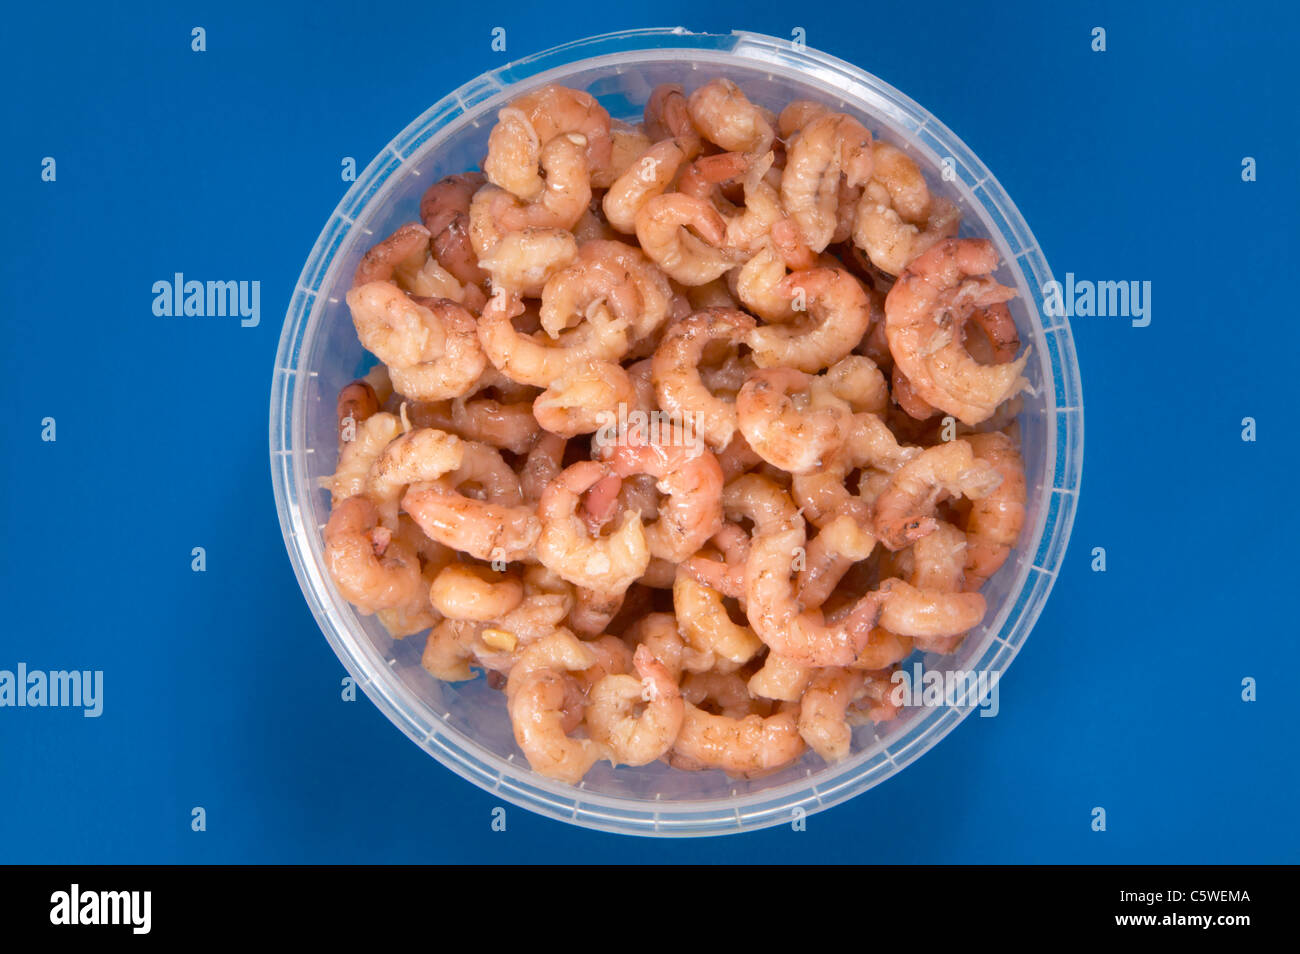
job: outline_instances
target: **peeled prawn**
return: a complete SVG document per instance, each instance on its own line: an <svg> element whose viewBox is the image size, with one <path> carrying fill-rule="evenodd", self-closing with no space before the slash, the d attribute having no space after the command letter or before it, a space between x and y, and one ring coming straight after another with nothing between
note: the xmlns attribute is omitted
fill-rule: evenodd
<svg viewBox="0 0 1300 954"><path fill-rule="evenodd" d="M583 671L596 662L593 651L563 629L530 646L527 660L521 659L511 671L506 687L508 707L516 741L532 768L543 775L574 784L604 755L601 745L592 740L570 738L565 730L565 704L570 695L571 673Z"/></svg>
<svg viewBox="0 0 1300 954"><path fill-rule="evenodd" d="M761 367L787 366L812 373L829 367L849 355L866 334L873 318L871 301L857 280L847 271L836 268L817 268L790 274L778 285L778 291L789 298L805 297L807 318L786 324L761 327L751 333L749 342L754 352L754 360Z"/></svg>
<svg viewBox="0 0 1300 954"><path fill-rule="evenodd" d="M691 120L703 136L727 151L736 152L763 153L769 149L774 138L773 126L763 111L752 103L733 81L716 78L695 90L689 97L687 103Z"/></svg>
<svg viewBox="0 0 1300 954"><path fill-rule="evenodd" d="M404 367L435 360L444 354L447 333L437 313L416 302L390 281L373 281L350 289L346 297L361 344L389 367Z"/></svg>
<svg viewBox="0 0 1300 954"><path fill-rule="evenodd" d="M717 278L737 264L734 255L724 247L726 223L716 209L705 200L680 193L669 193L649 198L636 214L635 224L636 236L643 250L670 277L684 285L703 285Z"/></svg>
<svg viewBox="0 0 1300 954"><path fill-rule="evenodd" d="M754 533L745 571L745 591L748 621L758 636L774 651L806 667L850 665L865 646L879 614L879 593L867 593L832 623L817 609L804 609L798 601L792 580L794 555L803 549L806 539L805 525L784 491L763 477L747 476L732 482L723 493L728 512L737 512L754 521Z"/></svg>
<svg viewBox="0 0 1300 954"><path fill-rule="evenodd" d="M591 688L586 718L592 739L606 750L613 764L645 765L663 756L673 746L684 719L685 707L677 683L663 663L644 644L637 647L633 660L636 676L614 674L604 677Z"/></svg>
<svg viewBox="0 0 1300 954"><path fill-rule="evenodd" d="M417 599L423 586L419 561L413 549L387 529L379 526L379 512L374 503L364 496L354 496L341 501L332 511L324 532L326 565L341 594L362 612L367 614L408 604Z"/></svg>
<svg viewBox="0 0 1300 954"><path fill-rule="evenodd" d="M718 768L736 774L770 771L795 761L804 752L804 742L799 732L797 710L786 710L767 717L755 714L737 718L708 713L687 702L682 726L672 748L675 752L703 766Z"/></svg>
<svg viewBox="0 0 1300 954"><path fill-rule="evenodd" d="M870 177L873 167L872 140L870 133L856 120L844 114L830 113L811 120L800 129L791 142L787 161L781 180L781 201L796 224L802 241L814 252L822 252L827 246L837 230L841 175L851 187L861 185Z"/></svg>
<svg viewBox="0 0 1300 954"><path fill-rule="evenodd" d="M878 539L892 550L899 549L933 531L937 524L932 515L941 495L963 496L976 500L993 492L1002 479L991 463L975 458L970 442L962 438L926 449L894 472L887 486L875 501L874 524Z"/></svg>
<svg viewBox="0 0 1300 954"><path fill-rule="evenodd" d="M430 598L433 606L443 617L481 621L491 621L504 616L518 607L523 600L524 594L523 584L517 575L498 573L486 567L462 563L454 563L441 570L431 585Z"/></svg>
<svg viewBox="0 0 1300 954"><path fill-rule="evenodd" d="M851 669L830 668L819 670L810 683L801 700L798 727L803 740L827 762L840 761L849 754L853 733L846 720L847 710L863 687L864 679L863 672Z"/></svg>
<svg viewBox="0 0 1300 954"><path fill-rule="evenodd" d="M580 496L611 473L608 467L596 461L585 461L573 465L558 475L542 495L538 508L542 528L536 551L539 560L559 576L576 585L603 592L623 592L644 573L650 559L650 552L639 515L634 512L625 513L622 523L609 536L591 537L578 514Z"/></svg>
<svg viewBox="0 0 1300 954"><path fill-rule="evenodd" d="M687 160L690 151L677 139L666 139L652 145L615 180L600 201L609 224L622 233L631 234L635 232L636 215L649 200L665 192Z"/></svg>
<svg viewBox="0 0 1300 954"><path fill-rule="evenodd" d="M396 390L406 396L421 401L436 401L463 396L472 390L489 363L479 341L477 326L474 317L464 306L447 299L414 298L414 304L436 315L445 335L442 353L434 359L409 365L389 364L389 373Z"/></svg>
<svg viewBox="0 0 1300 954"><path fill-rule="evenodd" d="M464 452L461 440L457 437L433 428L420 428L406 433L387 445L371 467L367 479L366 490L369 497L378 505L383 525L396 529L399 499L407 485L436 479L461 466Z"/></svg>
<svg viewBox="0 0 1300 954"><path fill-rule="evenodd" d="M652 556L677 563L687 558L721 527L723 520L721 496L724 479L721 468L713 454L706 450L640 440L633 435L625 435L624 442L607 451L606 458L613 473L621 479L644 473L657 479L657 488L665 495L658 505L657 519L645 528L645 538Z"/></svg>
<svg viewBox="0 0 1300 954"><path fill-rule="evenodd" d="M970 434L966 439L977 459L991 464L1002 480L993 492L973 502L966 523L967 546L965 564L965 584L967 589L976 590L1002 567L1019 537L1026 514L1026 481L1023 461L1012 440L1002 433Z"/></svg>
<svg viewBox="0 0 1300 954"><path fill-rule="evenodd" d="M754 451L774 466L793 474L806 474L816 470L836 452L846 439L851 414L839 402L818 404L810 394L811 377L792 368L778 367L755 372L741 389L736 399L736 412L739 428Z"/></svg>
<svg viewBox="0 0 1300 954"><path fill-rule="evenodd" d="M680 85L664 84L653 89L644 109L644 120L647 133L652 140L657 141L669 138L678 139L690 158L699 153L702 145L699 134L691 118L688 102Z"/></svg>
<svg viewBox="0 0 1300 954"><path fill-rule="evenodd" d="M700 366L707 350L720 344L737 347L756 326L751 317L735 309L712 308L702 310L669 325L653 357L652 372L656 395L662 407L684 419L688 413L694 417L700 437L717 451L725 448L734 436L737 426L735 403L710 392L701 379Z"/></svg>
<svg viewBox="0 0 1300 954"><path fill-rule="evenodd" d="M402 424L396 415L380 412L370 416L357 427L354 439L343 444L334 475L320 479L321 486L330 490L333 505L337 506L341 501L365 492L370 469L385 447L402 433Z"/></svg>
<svg viewBox="0 0 1300 954"><path fill-rule="evenodd" d="M972 426L990 417L998 407L1028 384L1021 373L1029 355L997 365L980 365L963 347L960 331L972 310L1007 300L1016 292L997 283L990 274L997 265L997 254L987 239L946 239L912 262L891 290L885 302L886 334L893 357L918 398Z"/></svg>
<svg viewBox="0 0 1300 954"><path fill-rule="evenodd" d="M517 478L495 448L473 442L462 442L463 456L461 466L436 481L412 485L402 499L401 506L432 539L484 561L512 562L530 558L541 530L540 521L524 502ZM459 489L468 483L484 487L487 500L464 495Z"/></svg>

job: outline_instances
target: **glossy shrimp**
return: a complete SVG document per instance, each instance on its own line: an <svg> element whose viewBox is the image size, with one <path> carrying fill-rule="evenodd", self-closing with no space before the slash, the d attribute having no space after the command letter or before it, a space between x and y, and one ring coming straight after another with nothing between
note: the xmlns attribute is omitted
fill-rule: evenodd
<svg viewBox="0 0 1300 954"><path fill-rule="evenodd" d="M636 215L649 200L664 193L675 179L690 155L689 149L677 139L666 139L652 145L615 180L601 200L601 206L610 225L621 233L630 234L635 232Z"/></svg>
<svg viewBox="0 0 1300 954"><path fill-rule="evenodd" d="M604 754L602 747L594 740L570 738L566 730L565 705L572 697L572 674L586 669L596 662L594 652L566 631L558 630L553 634L533 644L522 659L512 668L506 685L507 703L516 741L533 769L543 775L571 783L578 782Z"/></svg>
<svg viewBox="0 0 1300 954"><path fill-rule="evenodd" d="M645 527L645 538L652 556L675 563L681 562L697 551L721 526L723 521L722 504L723 473L714 455L705 449L668 443L655 443L628 433L618 446L606 449L605 458L615 476L625 479L642 473L657 479L657 489L664 495L657 508L657 520Z"/></svg>
<svg viewBox="0 0 1300 954"><path fill-rule="evenodd" d="M444 324L436 312L416 302L393 283L386 281L373 281L353 288L347 293L346 298L358 336L363 346L390 367L405 367L438 359L445 351L447 333Z"/></svg>
<svg viewBox="0 0 1300 954"><path fill-rule="evenodd" d="M592 687L586 713L586 719L592 739L606 749L613 764L645 765L665 755L674 743L684 721L685 708L677 682L662 662L644 644L637 647L633 660L636 676L616 674L606 676Z"/></svg>
<svg viewBox="0 0 1300 954"><path fill-rule="evenodd" d="M412 303L436 316L444 335L442 352L435 359L407 365L389 364L389 373L394 386L401 394L420 401L437 401L460 397L471 392L489 363L480 343L477 324L473 315L463 306L447 299L416 298Z"/></svg>
<svg viewBox="0 0 1300 954"><path fill-rule="evenodd" d="M788 366L804 372L814 373L829 367L850 354L866 334L873 318L872 302L856 279L842 268L818 268L792 273L777 286L781 294L804 305L807 313L804 319L785 324L760 327L750 334L749 339L756 363L761 367Z"/></svg>
<svg viewBox="0 0 1300 954"><path fill-rule="evenodd" d="M699 133L692 121L688 102L681 86L674 84L662 84L653 90L644 109L644 122L648 136L655 141L673 138L679 141L688 157L692 158L700 152L702 145Z"/></svg>
<svg viewBox="0 0 1300 954"><path fill-rule="evenodd" d="M711 392L702 380L700 368L707 352L720 346L736 349L755 327L754 319L735 309L713 308L699 311L669 325L654 355L651 369L656 395L661 407L684 420L687 413L693 417L700 436L714 450L724 449L736 434L737 422L735 403Z"/></svg>
<svg viewBox="0 0 1300 954"><path fill-rule="evenodd" d="M895 471L886 487L875 501L874 522L876 533L881 542L892 550L900 549L933 531L937 525L933 512L942 495L963 496L976 500L993 492L1001 481L1000 475L990 463L976 458L969 442L963 438L926 449Z"/></svg>
<svg viewBox="0 0 1300 954"><path fill-rule="evenodd" d="M841 761L849 754L853 732L847 721L848 709L863 687L865 680L863 673L858 670L841 668L820 669L810 682L801 700L798 727L803 740L827 762Z"/></svg>
<svg viewBox="0 0 1300 954"><path fill-rule="evenodd" d="M618 408L632 406L636 400L636 391L626 370L612 362L591 361L581 370L567 372L555 381L533 402L533 414L540 425L548 431L566 438L596 432L611 418L617 418Z"/></svg>
<svg viewBox="0 0 1300 954"><path fill-rule="evenodd" d="M542 149L540 160L545 177L545 186L532 201L524 201L506 189L486 187L475 194L474 203L486 203L486 213L502 231L512 232L528 229L572 229L587 210L592 198L589 176L585 158L586 140L572 133L556 137Z"/></svg>
<svg viewBox="0 0 1300 954"><path fill-rule="evenodd" d="M376 459L367 476L366 492L379 508L381 520L385 526L396 529L400 497L409 484L435 480L461 466L464 453L462 441L458 437L433 428L420 428L405 433L386 446Z"/></svg>
<svg viewBox="0 0 1300 954"><path fill-rule="evenodd" d="M434 608L445 617L486 622L505 617L522 603L524 596L523 582L517 574L499 572L480 565L454 562L441 570L431 584L430 599Z"/></svg>
<svg viewBox="0 0 1300 954"><path fill-rule="evenodd" d="M495 448L473 442L462 442L463 452L462 463L457 469L435 481L412 485L402 498L401 506L431 538L483 561L513 562L530 558L541 530L540 522L523 500L517 477ZM479 487L486 499L468 496L460 490L469 486Z"/></svg>
<svg viewBox="0 0 1300 954"><path fill-rule="evenodd" d="M402 424L398 417L386 412L379 412L370 416L357 426L352 440L343 444L334 475L320 479L321 486L331 491L332 505L336 505L343 500L364 493L371 467L386 446L402 434Z"/></svg>
<svg viewBox="0 0 1300 954"><path fill-rule="evenodd" d="M584 142L584 165L591 174L609 169L612 160L611 116L590 93L551 84L517 98L510 103L510 107L519 111L531 126L543 148L557 138L564 136L579 136Z"/></svg>
<svg viewBox="0 0 1300 954"><path fill-rule="evenodd" d="M1006 301L1016 292L999 284L990 276L997 264L997 253L986 239L946 239L912 262L885 298L886 334L892 355L918 397L970 426L988 419L998 407L1028 384L1021 373L1029 355L996 365L980 365L963 347L960 331L972 310Z"/></svg>
<svg viewBox="0 0 1300 954"><path fill-rule="evenodd" d="M433 254L439 263L462 284L482 287L488 276L478 265L477 258L470 237L470 207L473 195L487 181L481 173L469 172L444 177L428 189L421 198L420 216L431 237L430 242Z"/></svg>
<svg viewBox="0 0 1300 954"><path fill-rule="evenodd" d="M709 713L686 701L683 723L673 747L675 752L704 767L718 768L733 774L746 774L770 771L793 762L801 756L805 747L798 729L798 709L786 709L767 717L755 714L737 718Z"/></svg>
<svg viewBox="0 0 1300 954"><path fill-rule="evenodd" d="M592 537L578 513L581 495L612 473L607 466L595 461L586 461L572 465L557 476L542 495L538 508L542 529L536 550L538 559L557 575L576 585L603 592L623 592L644 573L650 561L650 552L639 515L634 512L625 513L621 524L608 536Z"/></svg>
<svg viewBox="0 0 1300 954"><path fill-rule="evenodd" d="M856 535L862 548L869 550L868 539L875 540L871 503L846 485L850 472L866 468L891 473L922 452L921 448L902 445L884 422L874 414L854 414L846 430L846 437L836 453L823 462L823 466L813 473L796 475L792 481L791 492L807 520L824 531L835 520L846 517L859 527ZM848 548L846 538L839 546Z"/></svg>
<svg viewBox="0 0 1300 954"><path fill-rule="evenodd" d="M788 274L785 260L777 253L769 237L743 265L731 273L736 298L749 310L769 323L783 324L795 320L799 314L794 308L790 296L782 292L782 285Z"/></svg>
<svg viewBox="0 0 1300 954"><path fill-rule="evenodd" d="M973 309L964 323L961 332L962 342L968 353L981 365L996 365L1013 361L1020 349L1019 334L1005 302ZM925 420L937 413L936 409L919 396L900 367L895 365L892 374L893 400L903 411L916 420ZM1000 406L999 414L1014 402L1014 398ZM984 429L993 418L988 418L978 426Z"/></svg>
<svg viewBox="0 0 1300 954"><path fill-rule="evenodd" d="M878 142L873 146L874 168L858 202L854 215L853 240L868 256L873 265L890 275L900 275L911 261L941 240L956 234L960 223L960 212L949 200L932 195L916 163L890 143Z"/></svg>
<svg viewBox="0 0 1300 954"><path fill-rule="evenodd" d="M476 194L470 208L470 239L480 267L489 275L495 288L531 297L539 295L547 280L575 260L578 253L577 240L569 230L556 227L529 227L514 231L503 230L494 215L502 191L492 192L495 187L485 187Z"/></svg>
<svg viewBox="0 0 1300 954"><path fill-rule="evenodd" d="M326 565L341 594L362 612L369 613L399 607L417 600L423 587L419 560L414 550L390 530L379 525L379 512L374 503L364 496L354 496L341 501L332 511L324 531Z"/></svg>
<svg viewBox="0 0 1300 954"><path fill-rule="evenodd" d="M354 274L353 288L375 281L393 281L396 272L404 267L408 269L418 268L429 257L431 233L425 226L417 223L408 223L401 226L391 235L365 253Z"/></svg>
<svg viewBox="0 0 1300 954"><path fill-rule="evenodd" d="M822 252L835 235L839 221L841 177L852 187L863 185L871 176L874 164L871 135L858 121L844 114L830 113L812 120L800 129L791 141L788 159L781 180L781 201L797 226L801 240L814 252Z"/></svg>
<svg viewBox="0 0 1300 954"><path fill-rule="evenodd" d="M710 548L704 548L682 564L682 570L696 580L727 597L743 600L745 593L745 567L748 560L751 540L749 534L736 523L726 521L710 541Z"/></svg>
<svg viewBox="0 0 1300 954"><path fill-rule="evenodd" d="M606 308L609 314L608 322L628 327L632 339L640 339L653 334L667 319L672 309L673 291L668 279L653 262L638 249L618 241L594 240L580 246L578 260L551 278L543 288L540 315L541 326L554 340L566 329L581 322L596 308Z"/></svg>
<svg viewBox="0 0 1300 954"><path fill-rule="evenodd" d="M517 454L525 454L532 448L541 429L533 415L530 401L508 402L476 395L438 402L412 402L408 407L408 417L414 426L433 427L466 439L480 442Z"/></svg>
<svg viewBox="0 0 1300 954"><path fill-rule="evenodd" d="M691 120L703 136L726 151L733 152L764 153L771 147L775 133L771 122L766 112L750 101L734 82L724 79L715 79L705 84L690 94L687 104Z"/></svg>
<svg viewBox="0 0 1300 954"><path fill-rule="evenodd" d="M807 539L804 524L786 493L765 478L751 475L734 480L724 491L724 502L729 513L734 512L754 521L754 532L745 572L745 591L748 621L758 636L775 652L807 667L851 665L867 642L880 611L878 592L867 593L832 622L817 609L804 609L797 598L792 578L795 556L802 552Z"/></svg>
<svg viewBox="0 0 1300 954"><path fill-rule="evenodd" d="M751 628L733 621L726 609L722 593L700 582L684 569L678 568L673 586L673 604L683 639L698 652L709 654L736 664L743 664L754 658L762 649L764 645Z"/></svg>
<svg viewBox="0 0 1300 954"><path fill-rule="evenodd" d="M474 287L466 287L432 255L430 250L431 234L427 228L417 223L408 223L401 226L391 235L367 251L356 271L353 284L354 288L376 281L389 281L413 297L447 298L460 303L477 304L481 291Z"/></svg>
<svg viewBox="0 0 1300 954"><path fill-rule="evenodd" d="M684 285L703 285L717 278L737 264L734 254L725 247L726 223L716 209L705 200L680 193L667 193L648 199L636 214L635 224L636 236L643 250L671 278Z"/></svg>
<svg viewBox="0 0 1300 954"><path fill-rule="evenodd" d="M631 330L627 320L617 318L607 309L592 310L578 327L564 331L553 341L539 333L526 334L515 327L514 319L525 313L525 306L517 295L500 292L489 300L477 324L479 341L486 356L496 368L513 381L548 389L558 380L591 371L592 363L619 360L628 350Z"/></svg>
<svg viewBox="0 0 1300 954"><path fill-rule="evenodd" d="M977 625L984 616L986 605L984 597L978 593L920 589L896 577L882 582L878 591L881 595L880 626L892 633L904 636L927 639L960 635Z"/></svg>
<svg viewBox="0 0 1300 954"><path fill-rule="evenodd" d="M735 406L739 429L755 452L772 465L793 474L806 474L818 469L836 453L847 437L850 415L841 402L817 402L810 392L812 377L788 367L770 367L753 373L737 395Z"/></svg>
<svg viewBox="0 0 1300 954"><path fill-rule="evenodd" d="M778 701L799 702L817 670L802 665L775 652L769 652L763 661L763 666L751 676L747 683L748 692L753 696Z"/></svg>
<svg viewBox="0 0 1300 954"><path fill-rule="evenodd" d="M966 439L976 459L991 464L1001 479L993 492L973 502L966 524L967 546L965 564L965 584L967 589L976 590L1000 569L1018 540L1024 522L1026 510L1026 483L1024 463L1013 441L1001 432L968 435Z"/></svg>

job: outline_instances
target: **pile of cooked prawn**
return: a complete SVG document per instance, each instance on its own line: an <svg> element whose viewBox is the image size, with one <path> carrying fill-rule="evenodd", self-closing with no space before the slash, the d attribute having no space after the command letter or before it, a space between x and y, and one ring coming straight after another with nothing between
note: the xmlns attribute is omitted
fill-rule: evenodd
<svg viewBox="0 0 1300 954"><path fill-rule="evenodd" d="M552 85L524 94L499 111L481 171L447 176L423 194L419 221L404 225L365 254L346 299L361 343L381 363L339 394L340 449L325 540L328 568L342 596L400 638L428 632L422 664L438 680L486 679L504 694L518 745L537 773L575 783L599 760L756 776L789 765L810 749L829 762L850 754L854 726L897 717L890 676L914 649L950 654L987 611L980 587L1003 565L1022 531L1026 490L1016 422L1025 361L990 242L958 237L959 210L931 190L916 163L850 116L804 100L772 113L720 78L687 94L677 85L656 88L638 125L615 121L588 93Z"/></svg>

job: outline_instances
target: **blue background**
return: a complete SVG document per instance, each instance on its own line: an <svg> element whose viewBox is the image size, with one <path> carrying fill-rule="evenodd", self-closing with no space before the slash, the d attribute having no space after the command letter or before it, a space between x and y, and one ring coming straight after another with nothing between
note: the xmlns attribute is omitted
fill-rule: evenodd
<svg viewBox="0 0 1300 954"><path fill-rule="evenodd" d="M3 369L5 412L3 577L11 615L0 637L0 667L104 669L105 711L97 721L72 710L0 709L0 862L674 861L995 862L1297 862L1295 681L1298 659L1293 585L1295 321L1297 8L1113 3L1066 9L1026 3L836 4L658 3L651 20L559 0L524 12L426 4L362 14L356 4L160 4L153 10L65 3L54 16L25 3L8 10L0 50L4 102ZM1152 324L1137 330L1120 318L1073 321L1088 413L1082 498L1066 563L1036 630L1003 683L999 718L970 720L903 774L808 823L731 838L673 842L605 836L509 809L506 833L489 829L496 799L454 776L408 741L365 699L340 699L341 667L310 616L284 553L267 470L267 399L282 316L305 257L342 192L341 157L362 166L431 101L487 69L583 35L664 23L717 32L740 28L786 37L803 26L809 45L854 62L914 97L968 142L1017 202L1058 277L1152 281ZM151 284L174 274L262 281L262 324L154 317ZM191 27L207 28L207 52L190 52ZM490 51L491 27L506 27L508 52ZM57 158L57 182L40 181L41 157ZM190 808L206 807L207 832L191 832ZM1241 702L1241 679L1258 679L1258 702ZM207 572L190 572L193 546L207 548ZM1258 442L1241 441L1242 417L1258 419ZM39 440L43 417L57 418L57 443ZM1258 182L1241 181L1242 157L1257 158ZM1107 548L1107 572L1089 570L1094 546ZM1107 52L1090 50L1092 27L1107 29ZM1106 808L1108 831L1091 831L1092 807Z"/></svg>

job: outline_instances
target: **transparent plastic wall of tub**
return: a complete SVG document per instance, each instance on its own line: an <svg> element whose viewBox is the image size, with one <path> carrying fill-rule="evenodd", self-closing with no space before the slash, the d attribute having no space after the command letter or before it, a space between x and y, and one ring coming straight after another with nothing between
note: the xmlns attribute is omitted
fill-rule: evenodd
<svg viewBox="0 0 1300 954"><path fill-rule="evenodd" d="M779 39L751 34L709 35L666 29L631 31L574 42L490 72L443 98L393 140L360 175L329 220L304 268L286 319L271 392L271 463L280 518L295 571L322 629L345 666L392 721L447 767L514 804L572 823L603 830L650 835L722 834L788 822L797 808L810 813L837 803L884 780L932 747L972 710L973 699L951 708L909 708L894 722L856 729L852 757L829 767L813 753L781 772L758 779L734 779L716 771L686 773L658 763L641 768L598 766L575 788L532 773L515 746L502 696L481 679L456 685L432 680L420 666L423 639L392 640L373 617L362 617L336 593L324 570L321 532L329 513L329 498L317 479L332 473L337 456L335 399L339 389L368 365L343 300L361 254L404 222L418 219L419 196L439 177L479 166L496 111L519 93L552 82L588 90L617 118L637 121L654 86L672 81L691 88L717 75L734 80L752 100L777 111L792 99L817 99L860 117L873 132L912 154L925 170L932 189L962 207L962 235L991 238L1002 256L998 279L1019 292L1010 307L1024 343L1032 349L1020 425L1027 469L1028 513L1020 544L1002 571L984 587L990 611L955 656L925 656L926 669L1004 673L1046 601L1068 541L1082 465L1083 404L1070 329L1064 318L1044 323L1041 290L1052 275L1029 229L998 182L954 134L906 96L848 63Z"/></svg>

